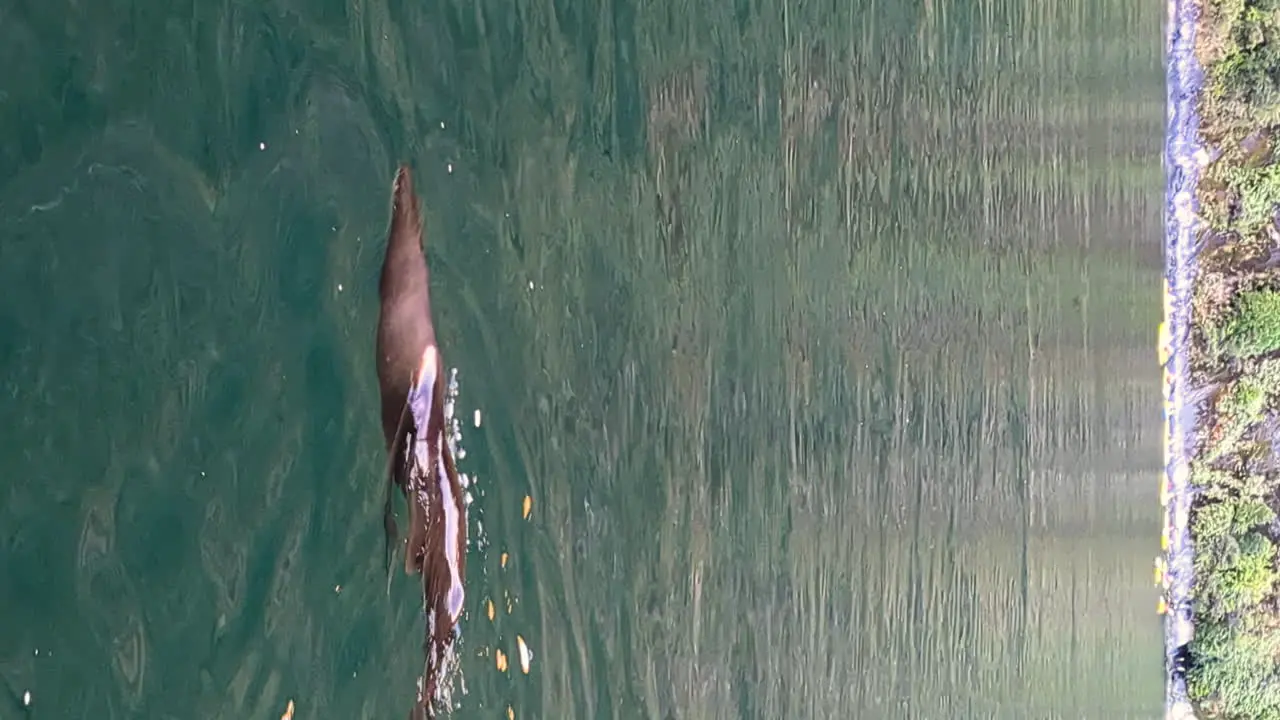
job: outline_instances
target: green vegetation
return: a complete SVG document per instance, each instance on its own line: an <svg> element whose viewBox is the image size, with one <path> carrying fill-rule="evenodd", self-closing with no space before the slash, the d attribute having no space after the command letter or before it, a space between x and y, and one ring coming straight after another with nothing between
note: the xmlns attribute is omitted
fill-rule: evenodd
<svg viewBox="0 0 1280 720"><path fill-rule="evenodd" d="M1276 213L1280 206L1280 165L1275 131L1280 127L1280 0L1205 0L1196 49L1207 76L1199 104L1203 136L1211 160L1200 183L1199 198L1208 229L1200 259L1193 311L1192 371L1199 384L1221 388L1203 420L1202 444L1193 462L1193 483L1201 491L1193 508L1191 530L1196 553L1195 612L1196 629L1188 678L1190 692L1203 717L1280 719L1280 618L1277 614L1277 483L1276 419L1280 408L1280 275L1273 259L1280 250Z"/></svg>
<svg viewBox="0 0 1280 720"><path fill-rule="evenodd" d="M1192 694L1213 716L1233 718L1280 718L1280 683L1260 680L1276 677L1280 634L1275 631L1271 601L1276 585L1276 546L1270 534L1277 515L1268 502L1273 497L1273 484L1266 475L1251 470L1274 452L1269 438L1256 432L1276 403L1280 364L1273 360L1254 365L1222 391L1213 412L1214 424L1196 470L1195 484L1205 490L1193 518L1192 531L1196 549L1196 637L1193 646L1194 664L1188 677Z"/></svg>
<svg viewBox="0 0 1280 720"><path fill-rule="evenodd" d="M1280 684L1277 680L1280 637L1274 618L1274 594L1276 587L1276 545L1272 528L1277 519L1274 503L1274 478L1265 470L1275 452L1271 435L1264 426L1280 402L1280 359L1251 360L1228 351L1218 362L1237 367L1234 378L1222 389L1209 415L1212 423L1196 465L1194 484L1203 491L1193 515L1192 532L1196 550L1196 635L1192 651L1195 661L1188 677L1191 693L1209 716L1232 718L1280 718ZM1274 336L1280 324L1262 325L1248 322L1251 306L1246 302L1227 322L1224 337L1255 337L1233 328L1248 327L1260 337ZM1227 342L1226 346L1256 351L1261 343Z"/></svg>
<svg viewBox="0 0 1280 720"><path fill-rule="evenodd" d="M1241 294L1238 301L1238 309L1221 331L1219 345L1226 351L1238 357L1247 358L1266 355L1280 349L1280 293L1272 291L1254 291ZM1251 402L1259 402L1263 394L1262 388L1250 383L1247 387L1253 394Z"/></svg>
<svg viewBox="0 0 1280 720"><path fill-rule="evenodd" d="M1200 103L1204 135L1221 157L1207 169L1201 200L1205 217L1216 231L1239 234L1249 244L1250 236L1262 233L1280 202L1280 167L1275 164L1272 127L1280 122L1280 9L1280 0L1208 0L1197 52L1206 70L1206 83Z"/></svg>

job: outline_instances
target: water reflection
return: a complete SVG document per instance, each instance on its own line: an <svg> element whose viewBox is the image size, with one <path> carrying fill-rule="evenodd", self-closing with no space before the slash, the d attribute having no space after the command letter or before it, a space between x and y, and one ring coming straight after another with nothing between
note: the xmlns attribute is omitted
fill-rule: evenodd
<svg viewBox="0 0 1280 720"><path fill-rule="evenodd" d="M464 635L465 711L556 717L1152 717L1161 700L1160 638L1146 566L1155 550L1156 375L1148 363L1157 306L1161 80L1158 9L1117 2L858 3L837 12L819 5L442 3L297 6L282 0L256 12L227 1L191 13L137 4L138 42L121 20L26 8L2 24L17 66L36 67L71 35L82 48L62 77L45 68L1 88L0 167L0 362L11 419L0 452L17 481L4 489L0 612L16 631L0 638L0 672L16 704L26 688L51 718L92 706L105 716L269 717L295 698L300 716L384 717L398 713L422 649L400 632L421 619L410 583L385 596L380 551L381 459L370 347L390 168L402 156L420 166L439 337L462 380L461 415L485 409L459 468L478 478ZM536 652L531 673L495 671L495 648L515 658L518 632Z"/></svg>
<svg viewBox="0 0 1280 720"><path fill-rule="evenodd" d="M1156 317L1157 252L1142 247L1157 227L1155 146L1158 130L1158 45L1125 57L1092 53L1108 34L1144 21L1125 8L1063 3L1032 11L987 5L972 14L927 5L911 19L887 7L837 18L787 7L744 19L743 40L717 37L679 57L650 58L645 155L615 157L624 144L596 135L597 147L574 144L574 129L542 125L508 146L505 276L534 288L509 302L519 318L503 335L523 337L524 397L500 489L527 480L541 501L545 541L522 565L527 615L540 621L544 672L522 701L582 717L625 716L635 706L652 717L1102 717L1149 717L1159 705L1158 628L1144 579L1154 515L1146 473L1156 457L1147 339ZM494 526L497 537L536 535L513 523ZM1110 77L1148 78L1147 96ZM699 10L668 7L675 28Z"/></svg>

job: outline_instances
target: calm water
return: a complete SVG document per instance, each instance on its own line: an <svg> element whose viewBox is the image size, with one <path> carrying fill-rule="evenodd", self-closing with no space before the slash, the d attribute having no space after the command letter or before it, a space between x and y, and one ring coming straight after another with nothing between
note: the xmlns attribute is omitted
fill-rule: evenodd
<svg viewBox="0 0 1280 720"><path fill-rule="evenodd" d="M300 718L403 718L421 662L422 623L413 582L398 574L388 597L381 566L382 456L372 355L376 289L394 162L406 158L420 169L439 334L460 380L466 471L478 477L463 647L466 691L456 717L635 718L1153 718L1162 710L1161 640L1149 567L1157 549L1159 242L1163 92L1160 4L1101 0L819 3L599 0L81 2L0 0L1 66L0 125L0 678L0 718L277 718L292 697ZM513 655L517 633L534 649L532 674L497 672L494 647Z"/></svg>

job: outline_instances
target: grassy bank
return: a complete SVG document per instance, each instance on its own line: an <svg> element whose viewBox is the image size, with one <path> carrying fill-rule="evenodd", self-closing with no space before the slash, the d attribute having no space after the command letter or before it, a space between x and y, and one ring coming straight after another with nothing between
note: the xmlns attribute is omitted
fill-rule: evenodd
<svg viewBox="0 0 1280 720"><path fill-rule="evenodd" d="M1280 609L1276 595L1276 541L1280 534L1277 513L1280 506L1280 312L1280 230L1275 222L1280 196L1277 130L1280 126L1280 0L1206 0L1198 32L1196 51L1206 77L1199 103L1202 137L1209 158L1198 190L1205 228L1194 295L1191 361L1194 384L1204 389L1204 401L1192 477L1198 493L1190 520L1196 555L1194 597L1196 629L1187 676L1190 693L1202 716L1229 718L1280 718Z"/></svg>

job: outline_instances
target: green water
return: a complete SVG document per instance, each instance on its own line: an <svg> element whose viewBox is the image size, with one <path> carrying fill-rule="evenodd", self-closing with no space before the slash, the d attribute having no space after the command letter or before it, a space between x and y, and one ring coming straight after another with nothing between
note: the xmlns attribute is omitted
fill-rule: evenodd
<svg viewBox="0 0 1280 720"><path fill-rule="evenodd" d="M465 690L455 717L518 718L1153 718L1162 710L1161 639L1149 566L1158 548L1159 383L1153 341L1159 316L1163 7L1117 0L851 2L562 0L100 2L0 0L0 464L0 718L273 718L294 699L298 718L403 718L421 665L422 622L413 582L401 574L387 596L381 563L382 449L372 357L377 278L395 161L413 162L424 199L437 328L448 365L459 369L465 471L477 477L463 646ZM514 656L519 633L534 651L531 674L497 672L493 648Z"/></svg>

